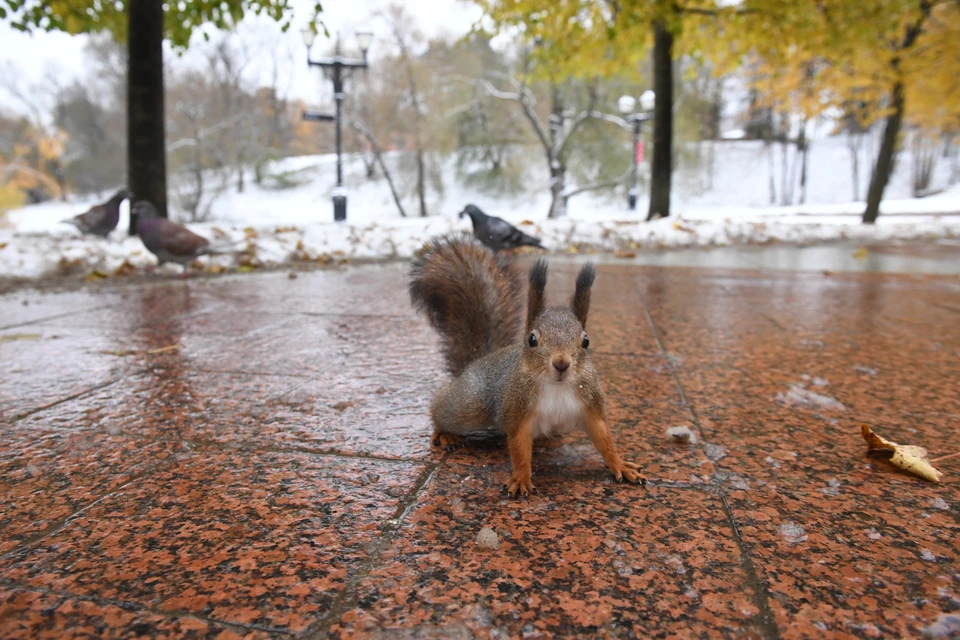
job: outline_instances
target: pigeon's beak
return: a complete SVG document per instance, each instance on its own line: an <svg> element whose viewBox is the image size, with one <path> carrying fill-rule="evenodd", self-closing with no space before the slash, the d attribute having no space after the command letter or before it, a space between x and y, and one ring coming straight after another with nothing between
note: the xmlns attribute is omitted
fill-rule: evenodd
<svg viewBox="0 0 960 640"><path fill-rule="evenodd" d="M458 218L461 220L466 213L466 209L462 210L458 213Z"/></svg>

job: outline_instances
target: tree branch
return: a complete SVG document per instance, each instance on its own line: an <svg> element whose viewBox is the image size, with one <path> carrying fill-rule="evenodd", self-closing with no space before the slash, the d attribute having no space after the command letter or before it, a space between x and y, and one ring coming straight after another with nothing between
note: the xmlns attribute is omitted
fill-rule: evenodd
<svg viewBox="0 0 960 640"><path fill-rule="evenodd" d="M393 199L402 217L407 217L400 198L393 181L390 173L384 162L382 154L382 149L375 135L361 122L354 120L348 120L348 124L353 130L366 139L371 146L377 162L381 168L390 188Z"/></svg>
<svg viewBox="0 0 960 640"><path fill-rule="evenodd" d="M531 123L537 136L547 153L552 159L553 151L549 135L543 124L537 115L529 98L530 92L525 86L519 84L517 93L504 92L498 89L486 79L482 79L483 86L489 95L501 99L514 101L520 104L525 115ZM516 83L513 79L511 82Z"/></svg>
<svg viewBox="0 0 960 640"><path fill-rule="evenodd" d="M564 197L568 199L576 195L589 191L593 191L601 189L614 187L618 185L626 179L630 174L629 169L627 172L617 178L609 180L592 183L577 188L570 191L566 191L561 194Z"/></svg>
<svg viewBox="0 0 960 640"><path fill-rule="evenodd" d="M567 144L573 135L585 121L591 118L595 106L598 98L598 90L599 78L595 77L592 85L589 90L589 101L586 109L575 117L573 122L570 127L562 136L558 142L556 147L558 156L562 154Z"/></svg>

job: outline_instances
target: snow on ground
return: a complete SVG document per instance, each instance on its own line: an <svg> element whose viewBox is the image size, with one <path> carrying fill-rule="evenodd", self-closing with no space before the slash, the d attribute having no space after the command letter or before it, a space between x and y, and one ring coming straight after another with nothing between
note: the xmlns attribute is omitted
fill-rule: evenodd
<svg viewBox="0 0 960 640"><path fill-rule="evenodd" d="M627 211L622 197L583 194L571 199L567 219L546 220L549 203L541 157L532 154L533 174L522 194L513 197L480 192L457 185L451 160L443 166L445 194L430 198L432 216L400 218L384 179L366 181L359 159L348 160L345 173L349 196L348 223L333 223L330 197L334 186L334 155L291 158L275 163L274 171L298 171L302 185L283 190L260 189L249 180L244 194L229 189L213 203L211 221L188 225L217 244L231 244L248 250L241 254L202 258L201 263L231 267L243 263L256 266L305 261L410 257L433 235L469 228L469 219L459 220L456 214L469 201L540 236L551 252L616 251L771 242L806 243L844 239L861 242L901 239L960 238L960 185L923 199L909 198L910 161L903 157L892 180L878 225L866 226L859 223L864 203L846 201L851 197L849 153L842 138L818 140L811 150L807 204L784 207L769 207L769 156L761 143L741 141L717 143L713 189L707 189L704 168L680 168L675 181L674 217L645 223L646 202L641 201L636 212ZM0 276L34 278L70 271L112 273L126 263L139 269L156 263L137 238L126 236L128 204L124 203L120 225L108 239L84 238L62 220L85 210L96 198L33 205L7 214L6 227L0 226ZM404 199L408 214L417 211L412 197ZM941 162L939 184L945 184L946 167ZM778 192L781 177L774 175Z"/></svg>

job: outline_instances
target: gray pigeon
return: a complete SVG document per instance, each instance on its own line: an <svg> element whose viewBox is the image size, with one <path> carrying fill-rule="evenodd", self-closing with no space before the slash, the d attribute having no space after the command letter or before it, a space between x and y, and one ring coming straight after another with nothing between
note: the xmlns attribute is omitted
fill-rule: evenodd
<svg viewBox="0 0 960 640"><path fill-rule="evenodd" d="M105 238L117 227L120 215L120 205L129 195L127 189L121 189L105 203L96 205L84 213L62 222L74 225L83 233Z"/></svg>
<svg viewBox="0 0 960 640"><path fill-rule="evenodd" d="M157 257L159 266L167 262L174 262L183 265L185 275L191 262L202 255L217 253L208 240L169 220L161 217L154 206L149 201L139 200L132 205L132 212L137 215L137 224L136 231L146 248Z"/></svg>
<svg viewBox="0 0 960 640"><path fill-rule="evenodd" d="M474 205L469 204L458 214L461 219L465 213L471 218L475 237L495 252L507 249L512 249L522 246L530 246L538 248L544 248L538 238L526 234L499 217L489 216Z"/></svg>

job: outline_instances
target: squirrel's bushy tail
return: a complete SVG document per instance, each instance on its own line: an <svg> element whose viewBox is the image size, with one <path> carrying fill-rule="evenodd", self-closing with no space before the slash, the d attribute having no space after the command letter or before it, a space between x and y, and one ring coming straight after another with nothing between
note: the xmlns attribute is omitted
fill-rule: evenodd
<svg viewBox="0 0 960 640"><path fill-rule="evenodd" d="M459 375L471 362L495 350L515 342L520 324L520 284L512 270L476 239L467 235L439 237L431 241L428 250L415 260L411 272L410 293L413 306L426 314L430 322L443 338L443 348L448 370L455 376Z"/></svg>

